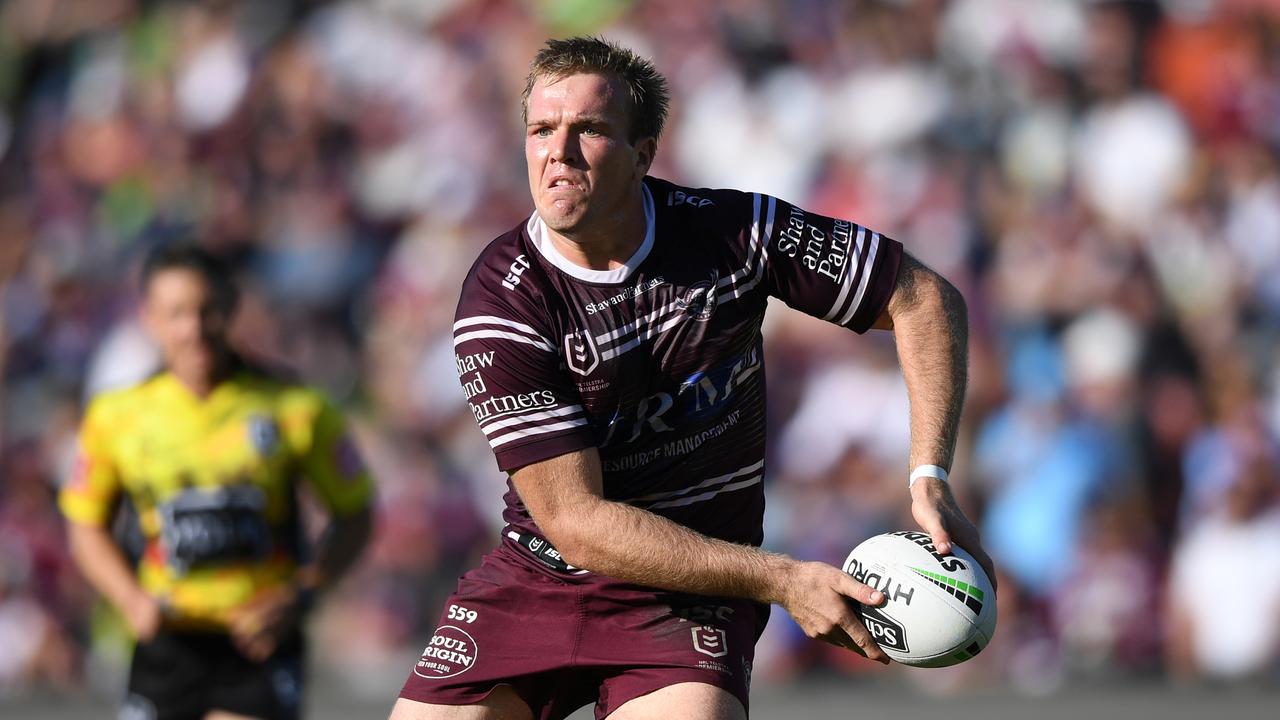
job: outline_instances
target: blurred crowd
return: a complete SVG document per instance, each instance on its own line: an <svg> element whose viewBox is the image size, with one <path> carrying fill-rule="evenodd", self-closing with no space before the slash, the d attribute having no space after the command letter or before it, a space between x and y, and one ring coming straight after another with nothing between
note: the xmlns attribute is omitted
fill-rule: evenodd
<svg viewBox="0 0 1280 720"><path fill-rule="evenodd" d="M0 697L39 688L111 687L128 652L118 627L71 567L53 494L69 470L80 412L94 392L144 377L157 360L135 319L137 262L155 243L194 239L233 262L246 293L233 336L248 353L295 370L346 406L380 489L375 542L353 579L332 595L315 621L316 657L357 689L398 688L458 574L496 542L503 480L454 380L450 324L461 280L480 248L531 212L521 150L519 96L528 61L546 37L599 32L650 55L673 84L673 110L653 174L687 184L767 191L817 212L850 218L895 237L965 292L972 322L970 397L953 482L1001 570L999 635L983 656L953 671L906 674L934 689L966 682L1045 692L1075 678L1154 676L1249 682L1280 674L1280 124L1280 3L1263 0L1077 1L1073 0L462 0L281 1L12 0L0 5L0 651ZM888 333L856 337L777 306L766 320L771 432L767 546L836 565L862 538L915 524L906 512L907 399ZM819 668L850 673L882 672L806 638L777 612L760 647L757 676L785 677Z"/></svg>

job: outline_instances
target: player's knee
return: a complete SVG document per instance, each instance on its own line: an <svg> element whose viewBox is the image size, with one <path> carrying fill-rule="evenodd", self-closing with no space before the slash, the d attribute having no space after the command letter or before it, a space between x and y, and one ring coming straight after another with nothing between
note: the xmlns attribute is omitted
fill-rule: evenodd
<svg viewBox="0 0 1280 720"><path fill-rule="evenodd" d="M393 708L389 720L532 720L532 713L527 704L508 686L500 685L487 697L477 704L463 706L422 703L404 698L399 698Z"/></svg>
<svg viewBox="0 0 1280 720"><path fill-rule="evenodd" d="M472 708L468 707L430 704L399 698L393 708L388 720L461 720L480 716L471 712Z"/></svg>
<svg viewBox="0 0 1280 720"><path fill-rule="evenodd" d="M742 702L729 691L706 683L686 682L665 687L625 703L609 716L609 720L665 720L674 716L690 720L746 720L747 714Z"/></svg>

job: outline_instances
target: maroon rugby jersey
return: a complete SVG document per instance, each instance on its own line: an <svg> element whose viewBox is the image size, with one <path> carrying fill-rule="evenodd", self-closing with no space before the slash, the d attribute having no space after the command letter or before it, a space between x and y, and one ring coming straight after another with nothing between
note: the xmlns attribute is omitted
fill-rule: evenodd
<svg viewBox="0 0 1280 720"><path fill-rule="evenodd" d="M793 308L862 333L876 320L892 293L902 250L900 243L849 222L812 214L773 197L733 190L689 189L650 176L643 181L647 232L642 245L624 267L609 271L588 270L572 264L556 250L538 214L489 244L471 269L463 287L453 330L457 369L471 409L504 472L593 445L600 449L605 498L644 508L709 536L757 546L762 542L765 398L761 326L769 295L780 298ZM546 544L508 480L505 534L541 550Z"/></svg>

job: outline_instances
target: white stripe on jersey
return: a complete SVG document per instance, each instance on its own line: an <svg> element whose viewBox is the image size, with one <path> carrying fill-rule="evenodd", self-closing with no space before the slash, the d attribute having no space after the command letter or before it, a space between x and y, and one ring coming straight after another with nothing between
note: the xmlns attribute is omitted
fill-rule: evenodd
<svg viewBox="0 0 1280 720"><path fill-rule="evenodd" d="M478 325L499 325L516 329L537 337L543 339L537 331L532 327L528 325L496 316L474 316L469 318L465 318L454 323L453 328L456 331L463 328Z"/></svg>
<svg viewBox="0 0 1280 720"><path fill-rule="evenodd" d="M623 345L601 352L601 360L607 360L622 354L640 345L643 341L662 333L684 320L683 311L678 313L657 327L651 325L643 328L637 336Z"/></svg>
<svg viewBox="0 0 1280 720"><path fill-rule="evenodd" d="M839 325L845 325L850 321L859 308L869 283L869 279L873 268L878 249L879 239L879 234L873 232L871 238L866 259L862 262L861 277L857 291L849 309L839 321Z"/></svg>
<svg viewBox="0 0 1280 720"><path fill-rule="evenodd" d="M757 235L760 219L761 197L759 193L752 193L753 199L753 209L752 213L753 227L747 260L744 266L730 275L719 280L716 288L723 288L736 283L749 275L756 260L760 246L758 242Z"/></svg>
<svg viewBox="0 0 1280 720"><path fill-rule="evenodd" d="M834 321L848 296L852 283L852 278L857 276L857 271L849 272L850 267L857 267L856 262L862 255L863 240L866 230L859 225L855 238L852 256L855 263L847 263L842 270L842 276L841 288L837 298L830 311L822 319L829 322Z"/></svg>
<svg viewBox="0 0 1280 720"><path fill-rule="evenodd" d="M760 224L753 226L752 241L753 246L760 242L760 257L756 269L755 276L749 283L735 288L729 296L725 298L724 302L728 302L738 298L752 289L763 279L765 267L767 263L767 243L772 233L776 202L775 198L769 197L764 233L762 243L759 239Z"/></svg>
<svg viewBox="0 0 1280 720"><path fill-rule="evenodd" d="M672 491L665 491L635 498L628 500L629 503L640 503L673 498L718 484L727 482L743 475L749 474L761 469L765 463L762 459L757 462L724 475L703 481L697 484Z"/></svg>
<svg viewBox="0 0 1280 720"><path fill-rule="evenodd" d="M509 442L522 438L538 435L588 424L586 417L580 419L572 420L513 431L488 440L493 449Z"/></svg>
<svg viewBox="0 0 1280 720"><path fill-rule="evenodd" d="M717 281L717 290L747 276L754 265L756 275L750 282L733 290L720 302L729 302L742 296L753 288L763 279L767 253L766 245L771 236L776 208L776 198L768 197L768 205L762 208L762 195L753 192L753 204L754 220L750 236L750 248L747 264L732 275ZM636 337L611 349L601 349L600 356L602 360L609 360L637 347L644 341L664 332L682 322L683 314L677 303L673 302L610 332L597 336L597 343L606 344L611 341L616 341L632 332L637 332ZM655 327L653 323L661 319L662 323Z"/></svg>
<svg viewBox="0 0 1280 720"><path fill-rule="evenodd" d="M479 422L483 432L488 435L499 429L525 423L538 421L583 412L583 408L580 404L571 406L517 416L509 416L505 419L494 421L487 420Z"/></svg>
<svg viewBox="0 0 1280 720"><path fill-rule="evenodd" d="M673 301L641 318L636 319L614 330L597 336L595 341L602 345L628 334L640 326L651 323L661 316L677 308L678 303Z"/></svg>
<svg viewBox="0 0 1280 720"><path fill-rule="evenodd" d="M454 343L455 348L467 340L488 338L509 339L533 345L549 352L555 352L554 345L529 325L495 316L476 316L456 321L453 326L455 333L463 328L481 325L495 325L520 331L519 335L499 330L489 329L474 331L455 336Z"/></svg>
<svg viewBox="0 0 1280 720"><path fill-rule="evenodd" d="M521 343L528 344L548 352L555 352L555 348L546 341L541 339L535 339L524 335L496 330L479 330L456 336L453 343L455 348L467 341L479 339L506 339Z"/></svg>
<svg viewBox="0 0 1280 720"><path fill-rule="evenodd" d="M516 415L522 413L527 412L530 408L518 408L516 409L494 414L485 418L483 422L488 423Z"/></svg>
<svg viewBox="0 0 1280 720"><path fill-rule="evenodd" d="M671 507L680 507L690 505L711 499L720 494L760 484L763 478L763 473L746 480L726 485L714 490L697 495L670 501L662 502L647 506L646 510L653 510Z"/></svg>

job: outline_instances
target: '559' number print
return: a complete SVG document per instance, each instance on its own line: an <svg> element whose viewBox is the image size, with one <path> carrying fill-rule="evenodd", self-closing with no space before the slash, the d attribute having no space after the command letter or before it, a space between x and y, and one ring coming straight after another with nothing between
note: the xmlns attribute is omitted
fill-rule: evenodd
<svg viewBox="0 0 1280 720"><path fill-rule="evenodd" d="M455 604L449 606L447 615L448 619L462 621L470 624L475 622L478 616L477 611L469 610L464 607Z"/></svg>

